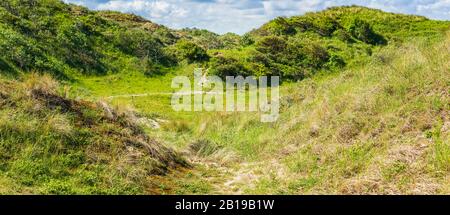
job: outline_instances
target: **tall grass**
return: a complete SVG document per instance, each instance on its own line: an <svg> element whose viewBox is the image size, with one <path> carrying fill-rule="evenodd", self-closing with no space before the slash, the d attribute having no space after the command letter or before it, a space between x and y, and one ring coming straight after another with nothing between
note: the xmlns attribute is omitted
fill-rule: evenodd
<svg viewBox="0 0 450 215"><path fill-rule="evenodd" d="M355 66L338 74L317 77L284 87L282 91L283 101L283 112L279 121L270 125L259 122L257 117L250 114L223 115L219 120L215 115L205 121L206 129L198 133L199 137L210 141L225 148L231 148L240 155L240 161L233 168L252 172L256 179L250 183L237 188L249 193L323 193L356 194L366 193L381 194L417 194L446 193L449 185L450 147L449 130L450 90L449 86L450 74L450 34L439 39L418 38L401 46L391 46L379 52L360 66ZM242 162L256 163L258 167L254 169L247 169L241 166Z"/></svg>
<svg viewBox="0 0 450 215"><path fill-rule="evenodd" d="M154 182L147 179L151 176L157 174L165 174L169 168L186 165L183 159L173 151L145 134L137 122L134 113L127 111L120 112L115 109L88 102L77 100L73 100L63 97L59 84L48 75L42 76L33 74L24 76L22 81L0 80L0 186L5 188L0 189L0 193L59 194L133 194L148 193Z"/></svg>

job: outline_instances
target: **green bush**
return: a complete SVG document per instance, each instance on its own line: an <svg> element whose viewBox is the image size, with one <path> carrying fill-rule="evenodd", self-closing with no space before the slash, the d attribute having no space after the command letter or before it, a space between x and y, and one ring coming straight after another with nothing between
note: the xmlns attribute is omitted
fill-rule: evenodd
<svg viewBox="0 0 450 215"><path fill-rule="evenodd" d="M118 32L115 36L115 45L126 53L137 57L143 60L147 60L155 64L170 65L174 61L166 53L164 50L164 44L160 40L141 30L123 30Z"/></svg>
<svg viewBox="0 0 450 215"><path fill-rule="evenodd" d="M244 34L241 39L240 44L243 46L249 46L254 44L255 42L255 41L249 33L245 34Z"/></svg>
<svg viewBox="0 0 450 215"><path fill-rule="evenodd" d="M232 33L226 33L228 34L221 35L219 38L221 42L224 49L232 49L238 47L240 44L241 46L241 38L239 35Z"/></svg>
<svg viewBox="0 0 450 215"><path fill-rule="evenodd" d="M346 63L342 57L336 54L332 53L329 58L327 63L326 64L327 67L331 69L336 69L343 68L346 64Z"/></svg>
<svg viewBox="0 0 450 215"><path fill-rule="evenodd" d="M307 43L302 49L303 54L304 52L305 58L303 61L305 67L309 67L316 68L316 69L321 68L323 64L324 64L328 61L330 57L328 51L324 48L318 44L314 43Z"/></svg>
<svg viewBox="0 0 450 215"><path fill-rule="evenodd" d="M286 41L282 38L278 36L267 36L262 38L257 42L256 47L257 50L263 53L275 55L280 53L284 51L286 49L287 45Z"/></svg>
<svg viewBox="0 0 450 215"><path fill-rule="evenodd" d="M351 33L353 37L364 42L368 44L377 45L383 45L387 43L386 39L382 36L374 32L374 31L369 23L360 19L356 18L352 22L349 28L349 32Z"/></svg>
<svg viewBox="0 0 450 215"><path fill-rule="evenodd" d="M269 31L276 35L293 35L297 32L296 31L293 25L290 24L286 18L282 17L278 17L268 24L267 29L268 27Z"/></svg>
<svg viewBox="0 0 450 215"><path fill-rule="evenodd" d="M317 28L315 30L319 35L328 37L332 35L340 26L339 26L338 22L333 19L329 17L323 17L325 18L314 19L313 23L315 28Z"/></svg>
<svg viewBox="0 0 450 215"><path fill-rule="evenodd" d="M85 73L89 73L92 71L102 74L107 72L106 67L101 60L104 56L102 54L93 49L94 43L90 37L86 34L85 30L87 30L82 22L77 22L66 20L60 24L57 29L56 38L59 44L59 47L65 47L63 48L57 48L61 51L61 58L72 67L76 67L80 69Z"/></svg>
<svg viewBox="0 0 450 215"><path fill-rule="evenodd" d="M211 69L213 74L218 76L222 78L224 78L227 76L240 76L238 75L247 76L252 74L244 67L243 63L236 59L232 57L226 57L221 55L217 55L212 58L209 65Z"/></svg>
<svg viewBox="0 0 450 215"><path fill-rule="evenodd" d="M201 62L209 60L209 57L206 51L195 43L194 43L184 39L179 41L170 49L175 56L181 61L186 59L189 63L200 62Z"/></svg>
<svg viewBox="0 0 450 215"><path fill-rule="evenodd" d="M356 41L352 38L352 35L343 29L339 29L337 30L333 33L333 37L335 37L340 40L347 43L352 43Z"/></svg>

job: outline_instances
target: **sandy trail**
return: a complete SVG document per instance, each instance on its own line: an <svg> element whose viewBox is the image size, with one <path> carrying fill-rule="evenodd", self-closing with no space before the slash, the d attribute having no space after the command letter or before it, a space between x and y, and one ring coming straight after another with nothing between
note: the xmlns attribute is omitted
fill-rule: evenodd
<svg viewBox="0 0 450 215"><path fill-rule="evenodd" d="M175 95L173 94L184 95L190 95L207 94L214 95L221 94L225 94L222 92L211 92L199 91L195 91L193 92L179 92L175 93L167 92L149 93L141 94L131 94L119 95L111 96L107 97L107 99L124 98L145 97L148 96L171 95Z"/></svg>

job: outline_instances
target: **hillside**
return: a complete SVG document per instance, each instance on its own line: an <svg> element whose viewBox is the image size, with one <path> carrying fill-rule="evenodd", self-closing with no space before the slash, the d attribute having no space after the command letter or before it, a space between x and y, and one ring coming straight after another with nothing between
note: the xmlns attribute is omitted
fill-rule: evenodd
<svg viewBox="0 0 450 215"><path fill-rule="evenodd" d="M75 75L104 75L126 70L136 70L149 76L162 73L165 69L176 65L178 61L175 51L166 48L182 39L185 35L153 23L135 15L104 11L95 12L79 6L65 4L57 0L19 1L9 0L0 2L0 49L2 53L0 64L3 71L13 74L23 71L37 71L51 74L59 79L72 80ZM189 43L193 47L197 46Z"/></svg>
<svg viewBox="0 0 450 215"><path fill-rule="evenodd" d="M137 71L148 76L163 74L184 63L200 63L204 67L212 68L212 72L221 76L237 74L250 75L281 75L284 80L300 80L320 71L331 71L338 70L353 62L357 63L360 57L369 56L378 48L391 43L400 42L412 37L420 36L433 37L440 34L448 28L448 22L430 20L423 17L386 13L378 10L354 6L334 8L321 12L307 14L303 16L286 18L280 17L241 37L233 34L218 35L205 30L193 29L173 30L135 15L108 11L92 11L76 5L68 5L56 0L21 1L9 0L0 2L0 51L3 53L0 62L3 71L13 74L23 71L37 71L51 74L59 79L73 80L79 75L101 75L112 74L124 71Z"/></svg>
<svg viewBox="0 0 450 215"><path fill-rule="evenodd" d="M55 0L7 0L0 3L0 194L291 194L450 194L450 82L450 22L431 20L424 17L390 13L358 6L338 7L294 17L279 17L242 36L230 33L222 35L199 29L174 30L135 15L109 11L96 11ZM179 75L192 76L194 68L203 68L221 77L229 75L281 76L282 107L279 121L269 124L260 122L258 113L174 112L170 106L172 77Z"/></svg>
<svg viewBox="0 0 450 215"><path fill-rule="evenodd" d="M282 105L280 118L276 123L270 124L260 123L258 114L241 113L216 115L212 114L202 119L201 123L194 125L194 132L202 147L201 153L207 161L215 161L227 170L220 177L225 178L218 187L220 193L281 194L448 194L450 190L450 83L450 33L438 39L419 39L396 46L389 46L375 53L366 61L338 73L316 76L298 83L286 84L282 89Z"/></svg>
<svg viewBox="0 0 450 215"><path fill-rule="evenodd" d="M0 80L0 193L88 194L116 194L125 193L132 194L141 193L152 188L148 177L155 174L164 174L171 168L186 166L186 162L172 150L145 134L139 119L133 112L125 110L116 110L103 103L97 104L69 99L61 95L60 88L57 82L47 76L40 77L34 74L25 77L20 81L10 81Z"/></svg>
<svg viewBox="0 0 450 215"><path fill-rule="evenodd" d="M306 15L286 18L282 17L277 18L243 36L242 40L243 48L226 51L213 51L210 65L213 71L221 76L240 74L249 75L279 75L284 80L301 80L323 71L339 71L347 65L358 64L362 58L369 56L380 48L389 44L394 45L408 40L412 38L424 36L428 38L432 38L440 35L448 29L449 22L435 21L422 17L388 13L378 10L355 6L331 8L322 12L308 13Z"/></svg>

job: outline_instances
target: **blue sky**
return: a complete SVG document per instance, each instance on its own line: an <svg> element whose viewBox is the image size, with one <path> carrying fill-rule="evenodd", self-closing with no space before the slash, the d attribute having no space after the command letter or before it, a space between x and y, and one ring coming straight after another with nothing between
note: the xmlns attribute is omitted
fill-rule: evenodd
<svg viewBox="0 0 450 215"><path fill-rule="evenodd" d="M287 16L300 15L310 11L318 11L332 6L349 5L358 5L381 9L386 11L422 15L433 19L450 20L450 0L342 0L63 0L66 2L83 5L96 10L113 10L138 14L154 22L173 28L195 27L209 30L219 33L233 32L241 34L253 29L278 16Z"/></svg>

